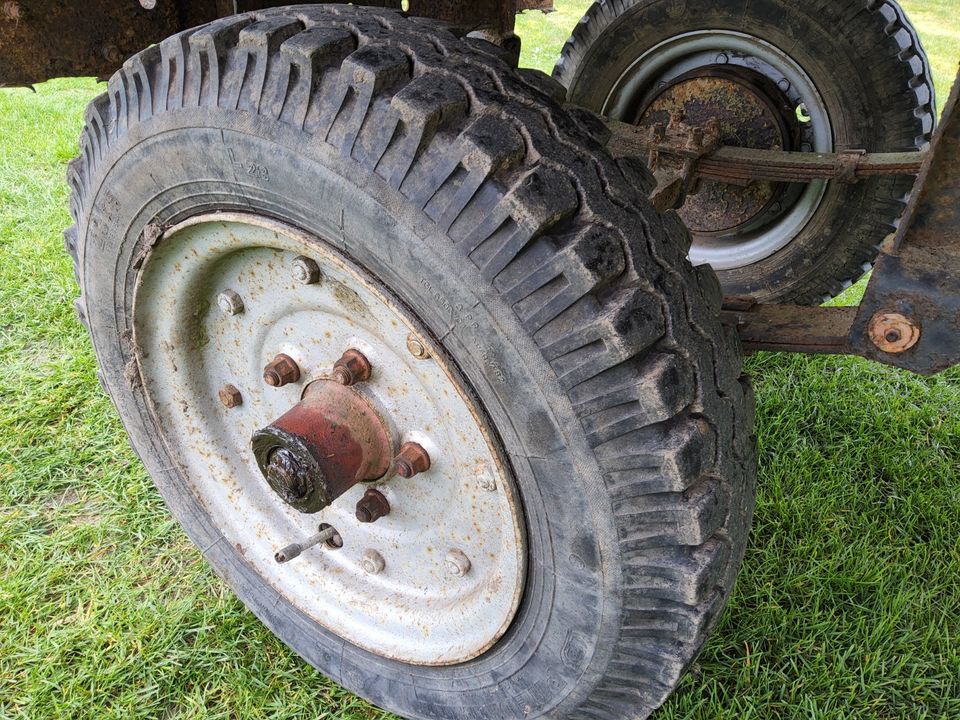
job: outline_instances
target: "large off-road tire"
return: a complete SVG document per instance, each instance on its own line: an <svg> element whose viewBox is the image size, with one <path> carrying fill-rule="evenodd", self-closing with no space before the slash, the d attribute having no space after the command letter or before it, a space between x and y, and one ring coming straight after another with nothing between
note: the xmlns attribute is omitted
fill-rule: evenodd
<svg viewBox="0 0 960 720"><path fill-rule="evenodd" d="M777 0L685 2L670 0L600 0L592 5L564 47L553 76L566 86L570 102L627 122L660 122L658 107L684 105L693 115L720 116L730 144L790 150L894 152L921 150L928 144L936 121L934 91L929 65L917 34L895 0ZM694 232L691 260L713 264L727 296L751 295L763 301L817 303L849 286L869 268L883 239L895 230L915 181L912 176L887 176L854 184L813 184L802 194L798 186L775 186L764 192L761 205L752 192L726 186L722 194L713 183L681 212ZM757 125L784 123L774 142L768 131L757 133ZM802 101L810 121L790 116ZM727 208L756 207L730 217ZM739 84L734 100L729 91Z"/></svg>
<svg viewBox="0 0 960 720"><path fill-rule="evenodd" d="M614 162L591 135L590 122L556 104L557 87L546 75L513 71L492 46L457 37L434 23L382 11L340 5L292 7L243 15L179 34L129 60L89 108L79 157L69 168L75 226L65 235L82 291L77 308L90 331L105 383L135 447L172 511L218 573L273 632L324 674L380 706L410 718L512 720L519 718L643 718L663 702L702 647L730 593L744 550L754 502L753 400L736 337L718 323L719 287L712 272L687 264L688 234L673 213L661 218L634 188L635 164ZM526 566L522 597L508 628L471 659L450 663L394 660L324 626L324 599L307 608L283 587L280 572L297 573L325 562L322 549L276 571L261 545L289 541L264 525L242 543L243 522L224 515L257 490L252 452L233 442L232 423L271 422L270 399L302 387L264 388L255 363L233 363L253 337L274 331L244 320L281 297L293 298L292 323L327 292L348 308L312 325L317 338L284 337L326 353L330 335L364 314L367 297L389 296L391 310L410 320L491 429L519 501ZM403 514L407 484L396 478L381 487L399 511L374 525L421 521L423 533L444 531L442 517ZM321 280L309 286L281 280L293 247L319 260ZM273 246L237 250L202 281L205 254L255 235ZM238 385L223 403L195 391L209 380ZM439 443L431 485L442 485L445 454L456 449ZM351 534L368 530L341 524L344 546L335 558L352 558ZM415 361L377 364L371 384ZM332 280L352 274L366 283L354 293ZM221 484L230 485L229 502L211 501ZM282 508L270 510L290 524L302 517ZM415 550L421 537L413 532L397 547ZM216 300L228 280L238 293ZM478 533L490 532L487 518L475 518ZM395 651L414 655L419 642ZM212 430L192 418L212 418Z"/></svg>

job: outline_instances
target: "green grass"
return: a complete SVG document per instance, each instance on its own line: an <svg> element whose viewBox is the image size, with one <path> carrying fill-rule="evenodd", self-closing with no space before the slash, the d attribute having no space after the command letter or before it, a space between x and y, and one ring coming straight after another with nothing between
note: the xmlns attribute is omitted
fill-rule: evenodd
<svg viewBox="0 0 960 720"><path fill-rule="evenodd" d="M37 91L0 90L0 333L0 718L388 718L321 677L275 640L217 579L169 516L134 454L108 401L98 388L92 351L70 305L76 292L59 234L68 223L64 165L74 155L83 109L98 87L89 80L44 83ZM765 355L749 360L759 397L760 479L756 522L740 583L717 633L659 719L960 718L960 371L927 380L855 359ZM955 71L960 37L953 0L913 0L907 4L932 56L942 98ZM546 17L531 13L521 19L526 64L548 69L586 2L560 2L561 11Z"/></svg>
<svg viewBox="0 0 960 720"><path fill-rule="evenodd" d="M521 36L523 51L521 63L524 67L537 68L547 73L551 73L564 42L568 39L572 31L591 3L587 0L562 0L556 3L556 11L549 13L537 11L528 11L518 16L517 32Z"/></svg>

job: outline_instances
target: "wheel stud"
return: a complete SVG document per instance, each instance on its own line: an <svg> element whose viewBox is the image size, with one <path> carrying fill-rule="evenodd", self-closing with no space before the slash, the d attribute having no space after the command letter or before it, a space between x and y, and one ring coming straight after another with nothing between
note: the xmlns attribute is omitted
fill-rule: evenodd
<svg viewBox="0 0 960 720"><path fill-rule="evenodd" d="M334 365L332 377L335 381L344 386L349 386L369 380L372 370L371 364L361 352L355 349L348 349Z"/></svg>
<svg viewBox="0 0 960 720"><path fill-rule="evenodd" d="M296 362L289 355L283 354L278 354L265 368L263 374L264 381L272 387L282 387L288 384L296 382L300 379L301 374L300 369Z"/></svg>
<svg viewBox="0 0 960 720"><path fill-rule="evenodd" d="M277 563L282 564L290 561L301 555L304 551L317 545L323 543L330 541L337 535L337 531L331 527L327 527L316 534L308 538L301 543L293 543L283 548L275 554L275 559Z"/></svg>
<svg viewBox="0 0 960 720"><path fill-rule="evenodd" d="M229 409L232 409L242 405L243 399L240 390L231 384L225 384L218 392L220 400L225 407Z"/></svg>
<svg viewBox="0 0 960 720"><path fill-rule="evenodd" d="M468 574L472 566L471 562L464 552L457 549L452 549L447 554L445 561L446 568L449 575L456 577L462 577Z"/></svg>
<svg viewBox="0 0 960 720"><path fill-rule="evenodd" d="M229 289L222 292L218 295L217 302L218 306L223 313L232 316L238 315L244 311L244 302L239 294Z"/></svg>
<svg viewBox="0 0 960 720"><path fill-rule="evenodd" d="M478 483L481 489L488 492L495 492L497 489L497 484L495 476L489 465L485 463L478 467Z"/></svg>
<svg viewBox="0 0 960 720"><path fill-rule="evenodd" d="M412 442L406 442L401 446L399 454L394 458L394 467L397 474L403 478L411 478L420 473L427 471L431 465L431 460L426 450L419 444Z"/></svg>
<svg viewBox="0 0 960 720"><path fill-rule="evenodd" d="M305 256L300 255L294 259L292 269L294 279L299 283L305 285L315 284L319 282L321 274L318 264L313 260Z"/></svg>
<svg viewBox="0 0 960 720"><path fill-rule="evenodd" d="M430 354L424 344L416 335L411 333L407 338L406 345L409 352L417 359L424 360L429 358Z"/></svg>
<svg viewBox="0 0 960 720"><path fill-rule="evenodd" d="M359 522L364 523L373 523L390 513L390 506L388 501L382 493L374 489L368 489L356 506L356 517Z"/></svg>
<svg viewBox="0 0 960 720"><path fill-rule="evenodd" d="M361 561L361 566L364 571L369 574L374 575L380 574L385 568L385 561L381 554L375 550L369 549L364 552Z"/></svg>

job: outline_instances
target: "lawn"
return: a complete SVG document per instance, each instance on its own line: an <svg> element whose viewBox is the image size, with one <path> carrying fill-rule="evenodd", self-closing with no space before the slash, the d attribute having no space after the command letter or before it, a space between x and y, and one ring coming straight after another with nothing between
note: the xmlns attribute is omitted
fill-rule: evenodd
<svg viewBox="0 0 960 720"><path fill-rule="evenodd" d="M334 686L288 651L233 597L174 523L128 444L110 402L99 389L92 351L71 307L76 291L60 233L68 225L65 165L75 152L84 106L99 90L92 80L66 80L0 94L0 718L333 718L349 720L390 717ZM763 355L747 362L757 387L760 472L756 522L740 581L728 612L698 663L657 719L935 719L960 717L960 370L928 380L852 358ZM906 3L931 54L940 95L945 98L960 52L955 0L912 0ZM565 37L588 3L564 0L558 13L522 17L526 64L549 70Z"/></svg>

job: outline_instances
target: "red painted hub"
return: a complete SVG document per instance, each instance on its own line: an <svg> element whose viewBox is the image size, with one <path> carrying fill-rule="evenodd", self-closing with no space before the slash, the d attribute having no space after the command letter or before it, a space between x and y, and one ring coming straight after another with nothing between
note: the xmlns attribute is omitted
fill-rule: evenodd
<svg viewBox="0 0 960 720"><path fill-rule="evenodd" d="M261 471L273 490L286 502L301 512L314 513L326 507L357 483L379 479L389 471L393 454L391 438L387 423L362 394L333 380L321 380L311 383L306 389L301 402L269 426L253 434L253 451Z"/></svg>

